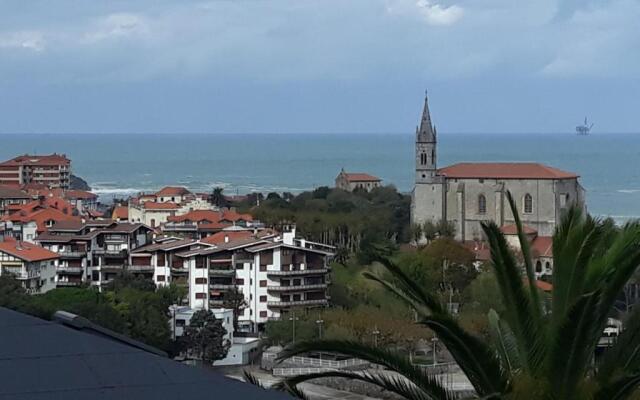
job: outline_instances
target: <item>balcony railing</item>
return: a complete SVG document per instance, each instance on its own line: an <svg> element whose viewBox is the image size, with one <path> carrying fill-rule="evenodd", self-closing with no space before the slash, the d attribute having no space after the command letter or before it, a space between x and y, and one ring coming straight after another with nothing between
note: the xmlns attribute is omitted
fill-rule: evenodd
<svg viewBox="0 0 640 400"><path fill-rule="evenodd" d="M130 265L126 268L130 271L135 272L153 272L155 268L151 265Z"/></svg>
<svg viewBox="0 0 640 400"><path fill-rule="evenodd" d="M210 289L220 289L224 290L227 289L231 289L235 288L235 285L231 284L211 284L209 285Z"/></svg>
<svg viewBox="0 0 640 400"><path fill-rule="evenodd" d="M316 305L328 305L328 299L318 299L316 300L309 300L287 301L268 301L267 304L268 307L293 307L297 306Z"/></svg>
<svg viewBox="0 0 640 400"><path fill-rule="evenodd" d="M319 274L325 274L329 272L329 268L319 268L315 269L293 270L267 270L267 275L278 276L306 275Z"/></svg>
<svg viewBox="0 0 640 400"><path fill-rule="evenodd" d="M99 268L100 270L105 271L120 271L124 269L124 265L101 265Z"/></svg>
<svg viewBox="0 0 640 400"><path fill-rule="evenodd" d="M2 273L7 273L12 275L17 279L22 280L40 278L40 273L35 271L30 271L24 272L20 269L16 269L4 268Z"/></svg>
<svg viewBox="0 0 640 400"><path fill-rule="evenodd" d="M61 265L57 266L56 270L58 273L73 274L82 274L84 271L84 267L80 266L59 266Z"/></svg>
<svg viewBox="0 0 640 400"><path fill-rule="evenodd" d="M114 250L104 249L96 248L98 249L93 249L93 253L96 254L100 255L101 254L109 256L125 257L129 254L127 250Z"/></svg>
<svg viewBox="0 0 640 400"><path fill-rule="evenodd" d="M234 276L235 274L235 269L210 269L209 271L209 275L226 276Z"/></svg>
<svg viewBox="0 0 640 400"><path fill-rule="evenodd" d="M222 306L224 304L224 300L222 299L210 299L209 301L210 305L218 306Z"/></svg>
<svg viewBox="0 0 640 400"><path fill-rule="evenodd" d="M59 281L55 283L57 287L74 287L81 286L83 282L79 281Z"/></svg>
<svg viewBox="0 0 640 400"><path fill-rule="evenodd" d="M61 258L81 258L86 256L88 252L84 251L65 251L67 250L58 252Z"/></svg>
<svg viewBox="0 0 640 400"><path fill-rule="evenodd" d="M284 292L289 291L299 291L303 290L322 289L326 289L327 285L325 282L321 284L315 284L295 285L291 285L287 286L283 285L271 285L267 286L267 290L270 291Z"/></svg>

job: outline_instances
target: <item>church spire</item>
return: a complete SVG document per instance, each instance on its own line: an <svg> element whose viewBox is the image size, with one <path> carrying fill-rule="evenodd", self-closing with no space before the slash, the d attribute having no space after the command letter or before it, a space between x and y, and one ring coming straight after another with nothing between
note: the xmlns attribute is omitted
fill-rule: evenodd
<svg viewBox="0 0 640 400"><path fill-rule="evenodd" d="M432 124L430 114L428 103L428 95L425 89L425 98L423 111L421 120L419 128L417 133L419 142L435 142L435 129Z"/></svg>

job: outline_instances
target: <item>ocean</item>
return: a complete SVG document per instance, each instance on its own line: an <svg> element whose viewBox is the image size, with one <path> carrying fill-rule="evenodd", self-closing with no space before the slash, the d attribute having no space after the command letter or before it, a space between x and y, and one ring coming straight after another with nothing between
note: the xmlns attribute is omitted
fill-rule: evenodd
<svg viewBox="0 0 640 400"><path fill-rule="evenodd" d="M25 153L63 153L71 158L73 172L87 181L103 201L144 191L152 191L166 185L181 185L196 191L209 191L215 186L222 186L228 194L241 194L256 191L298 192L324 185L331 185L342 167L349 171L367 172L381 177L386 184L394 184L400 191L408 192L412 189L414 161L413 135L407 134L138 134L0 134L0 159L4 160ZM465 161L536 161L577 173L587 192L588 209L592 214L613 217L618 220L640 217L640 135L603 133L582 137L571 134L454 134L440 133L438 140L438 166Z"/></svg>

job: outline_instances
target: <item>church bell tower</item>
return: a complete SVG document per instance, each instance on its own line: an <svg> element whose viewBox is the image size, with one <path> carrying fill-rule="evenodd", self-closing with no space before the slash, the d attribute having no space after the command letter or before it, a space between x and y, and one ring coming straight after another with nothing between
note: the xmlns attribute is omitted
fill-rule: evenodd
<svg viewBox="0 0 640 400"><path fill-rule="evenodd" d="M429 110L427 93L425 91L425 97L424 106L420 123L416 128L416 143L415 147L416 155L416 183L434 183L436 180L437 169L436 162L436 129L432 124Z"/></svg>

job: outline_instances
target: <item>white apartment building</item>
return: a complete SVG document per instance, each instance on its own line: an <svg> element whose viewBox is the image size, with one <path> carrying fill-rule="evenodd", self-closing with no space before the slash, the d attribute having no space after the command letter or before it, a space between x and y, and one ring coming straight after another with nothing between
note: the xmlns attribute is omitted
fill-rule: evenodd
<svg viewBox="0 0 640 400"><path fill-rule="evenodd" d="M35 244L21 241L7 240L0 243L0 275L9 274L13 275L17 280L21 282L26 291L31 294L39 294L44 293L56 287L55 279L56 275L56 268L55 264L59 257L57 254Z"/></svg>

